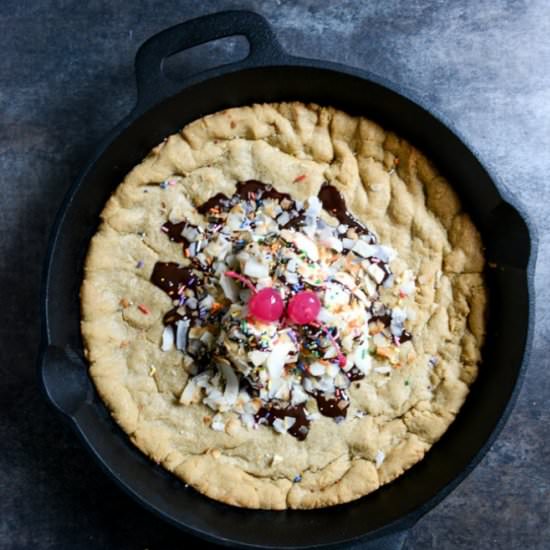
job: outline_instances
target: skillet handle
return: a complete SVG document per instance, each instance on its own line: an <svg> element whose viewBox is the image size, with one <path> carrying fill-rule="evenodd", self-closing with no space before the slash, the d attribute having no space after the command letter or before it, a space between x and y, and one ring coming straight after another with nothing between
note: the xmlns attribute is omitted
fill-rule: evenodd
<svg viewBox="0 0 550 550"><path fill-rule="evenodd" d="M92 388L87 373L87 368L83 360L69 347L62 348L50 345L42 350L39 361L40 377L42 388L47 398L57 410L67 417L72 418L84 404L91 398Z"/></svg>
<svg viewBox="0 0 550 550"><path fill-rule="evenodd" d="M235 10L207 15L178 24L151 37L140 47L136 55L135 64L138 94L137 110L142 111L179 91L184 84L167 78L162 68L165 58L178 52L218 39L236 35L243 35L249 42L249 54L245 59L224 66L237 70L253 66L260 66L281 62L288 57L280 45L268 22L260 15L251 11ZM210 76L217 70L214 68L198 74ZM186 82L192 81L197 74L192 74L185 77Z"/></svg>

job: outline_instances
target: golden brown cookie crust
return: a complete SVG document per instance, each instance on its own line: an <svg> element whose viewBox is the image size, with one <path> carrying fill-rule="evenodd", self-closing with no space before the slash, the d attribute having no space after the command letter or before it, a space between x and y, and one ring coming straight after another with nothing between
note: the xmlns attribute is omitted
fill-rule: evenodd
<svg viewBox="0 0 550 550"><path fill-rule="evenodd" d="M484 258L480 236L450 185L418 150L399 137L365 118L353 117L332 108L294 102L229 109L194 121L153 149L147 158L132 170L110 198L101 214L102 222L90 245L81 292L83 336L92 379L117 422L144 453L205 495L236 506L271 509L324 507L351 501L372 492L418 462L452 422L476 377L485 330L486 290L483 276ZM417 276L417 289L407 305L416 313L406 328L415 336L406 346L407 360L388 377L374 372L350 388L352 414L342 424L325 417L315 421L305 442L264 426L249 430L228 412L225 432L211 430L209 423L214 412L203 404L181 405L178 400L187 380L190 364L182 365L181 351L161 352L162 316L171 306L171 299L149 281L156 260L181 262L181 247L165 238L159 227L168 219L198 221L196 206L220 191L231 196L238 181L257 179L302 200L316 194L325 180L341 190L349 209L379 236L379 241L394 248L399 256L391 265L395 274L410 268ZM183 177L179 185L161 190L160 183L175 174Z"/></svg>

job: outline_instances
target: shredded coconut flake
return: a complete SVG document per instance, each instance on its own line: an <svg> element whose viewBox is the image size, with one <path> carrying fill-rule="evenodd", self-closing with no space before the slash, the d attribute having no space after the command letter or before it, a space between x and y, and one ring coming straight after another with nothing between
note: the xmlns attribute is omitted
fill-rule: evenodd
<svg viewBox="0 0 550 550"><path fill-rule="evenodd" d="M190 324L189 320L179 320L176 324L176 349L183 351L186 349L187 339L187 334Z"/></svg>
<svg viewBox="0 0 550 550"><path fill-rule="evenodd" d="M369 274L374 280L377 284L381 284L384 280L385 274L384 270L379 267L378 265L373 263L368 268L368 272Z"/></svg>
<svg viewBox="0 0 550 550"><path fill-rule="evenodd" d="M224 361L219 363L219 366L226 382L225 389L223 396L225 401L229 405L234 404L237 398L238 393L239 389L239 382L236 374L234 370L230 366L229 362Z"/></svg>
<svg viewBox="0 0 550 550"><path fill-rule="evenodd" d="M219 432L225 431L225 423L222 416L223 415L217 414L213 417L211 424L211 428L216 431L221 431Z"/></svg>
<svg viewBox="0 0 550 550"><path fill-rule="evenodd" d="M161 349L165 352L169 351L173 348L174 344L174 331L172 326L166 326L163 331Z"/></svg>

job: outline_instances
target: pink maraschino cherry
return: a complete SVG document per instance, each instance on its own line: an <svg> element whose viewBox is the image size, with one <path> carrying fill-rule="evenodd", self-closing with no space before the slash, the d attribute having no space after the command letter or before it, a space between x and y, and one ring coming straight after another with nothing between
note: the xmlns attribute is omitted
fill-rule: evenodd
<svg viewBox="0 0 550 550"><path fill-rule="evenodd" d="M292 297L289 302L287 308L287 315L291 322L301 325L308 324L314 321L317 317L321 308L321 302L315 293L311 291L301 291Z"/></svg>
<svg viewBox="0 0 550 550"><path fill-rule="evenodd" d="M280 319L284 310L284 303L279 292L272 288L264 288L254 293L248 304L249 313L255 318L261 321L268 322L274 322Z"/></svg>
<svg viewBox="0 0 550 550"><path fill-rule="evenodd" d="M265 288L257 291L251 281L244 276L233 271L226 271L225 275L241 282L251 290L252 296L249 301L248 306L250 315L260 321L267 322L274 322L280 319L284 310L284 302L279 292L272 288Z"/></svg>

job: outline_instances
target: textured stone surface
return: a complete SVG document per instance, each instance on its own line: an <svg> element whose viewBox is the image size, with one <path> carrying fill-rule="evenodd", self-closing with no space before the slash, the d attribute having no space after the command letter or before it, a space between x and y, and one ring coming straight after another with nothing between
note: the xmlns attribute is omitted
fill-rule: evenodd
<svg viewBox="0 0 550 550"><path fill-rule="evenodd" d="M550 446L548 438L550 383L550 291L546 282L550 276L550 183L550 4L545 0L520 1L468 0L462 2L391 0L380 2L336 1L175 1L131 3L89 1L27 2L4 0L0 7L0 170L1 174L0 287L1 382L0 387L0 548L160 548L173 547L182 535L136 506L106 478L40 395L36 380L35 362L39 333L38 288L48 231L60 200L98 140L130 109L135 98L132 56L146 37L183 19L225 8L250 7L268 16L286 49L295 54L330 59L365 68L410 88L452 120L502 182L502 187L523 206L537 226L540 240L537 274L537 320L534 347L526 379L513 414L491 451L464 483L411 530L407 549L517 548L542 549L550 547ZM202 66L206 56L226 54L219 48L199 52L179 70Z"/></svg>

